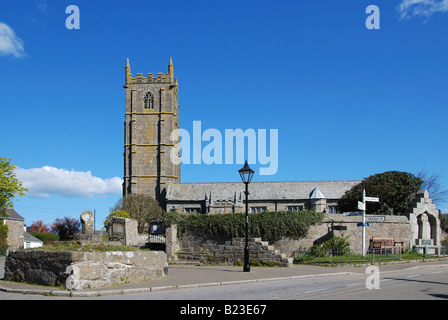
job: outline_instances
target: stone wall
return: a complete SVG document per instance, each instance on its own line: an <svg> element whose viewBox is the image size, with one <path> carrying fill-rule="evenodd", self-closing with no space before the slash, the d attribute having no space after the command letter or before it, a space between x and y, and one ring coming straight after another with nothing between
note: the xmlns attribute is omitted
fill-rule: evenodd
<svg viewBox="0 0 448 320"><path fill-rule="evenodd" d="M350 248L357 252L361 252L362 242L362 228L356 225L362 221L362 216L344 216L340 214L326 214L322 223L311 227L307 236L302 239L283 239L274 243L275 248L291 257L297 249L307 249L328 239L333 236L348 236L347 240L350 244ZM373 237L386 237L395 238L395 240L404 242L404 248L409 249L409 242L412 238L410 220L405 216L384 216L385 220L381 222L369 222L370 226L366 228L366 248L369 244L369 240ZM366 215L366 217L377 217L379 216Z"/></svg>
<svg viewBox="0 0 448 320"><path fill-rule="evenodd" d="M148 240L148 234L144 234L140 235L138 232L138 224L137 220L119 217L110 216L106 218L108 225L108 236L109 240L116 241L120 241L124 245L128 246L143 247Z"/></svg>
<svg viewBox="0 0 448 320"><path fill-rule="evenodd" d="M5 219L5 224L8 225L8 232L7 241L9 249L14 249L23 248L24 246L24 222L23 220L19 220Z"/></svg>
<svg viewBox="0 0 448 320"><path fill-rule="evenodd" d="M204 263L221 264L228 264L232 265L237 264L242 264L244 261L244 256L245 238L234 238L230 241L225 241L224 244L219 244L211 240L203 242L201 247L195 245L192 247L183 247L181 252L178 253L178 258L186 260L192 259L199 260ZM266 241L267 242L262 241L261 238L249 238L248 244L250 249L250 260L252 264L287 267L292 265L294 259L286 257L286 255L281 253Z"/></svg>
<svg viewBox="0 0 448 320"><path fill-rule="evenodd" d="M167 277L168 267L166 255L163 251L87 252L20 250L18 251L10 251L6 259L5 268L5 280L10 281L23 282L49 286L57 286L62 285L69 290L75 290L108 286L117 284L137 282L152 279Z"/></svg>
<svg viewBox="0 0 448 320"><path fill-rule="evenodd" d="M361 253L362 241L362 228L356 225L363 220L361 216L345 216L341 214L325 214L324 220L318 225L311 226L307 236L301 239L282 239L273 243L262 242L265 246L273 246L270 249L271 258L268 259L266 255L262 257L268 261L278 262L278 254L283 255L283 259L294 257L296 251L301 249L305 250L311 248L314 244L319 244L333 236L348 236L348 241L352 250ZM231 242L226 239L216 239L207 238L193 233L183 234L179 241L179 245L180 251L186 253L177 256L180 258L187 258L188 256L210 262L219 262L214 257L222 258L228 254L227 262L231 263L239 259L234 259L236 255L242 253L244 245L240 243L238 239L233 239ZM409 242L412 238L411 227L409 220L406 216L384 216L384 221L378 222L369 222L370 226L366 228L366 248L368 248L369 240L373 237L386 237L395 238L395 240L404 242L404 248L409 249ZM378 218L378 216L366 215L366 217L373 217ZM228 249L233 246L232 250Z"/></svg>
<svg viewBox="0 0 448 320"><path fill-rule="evenodd" d="M177 227L178 226L174 225L172 226L166 228L165 240L166 238L165 246L165 250L168 260L175 260L176 258L176 253L181 249L179 241L177 234Z"/></svg>

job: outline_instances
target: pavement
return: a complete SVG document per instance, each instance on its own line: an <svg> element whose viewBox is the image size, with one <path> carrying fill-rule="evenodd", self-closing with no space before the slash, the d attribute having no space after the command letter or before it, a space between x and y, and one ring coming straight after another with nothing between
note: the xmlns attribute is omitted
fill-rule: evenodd
<svg viewBox="0 0 448 320"><path fill-rule="evenodd" d="M224 266L208 266L177 264L169 264L168 275L165 279L156 279L130 284L116 285L109 287L72 291L68 291L60 287L48 287L11 282L0 280L0 291L10 293L45 295L72 297L86 297L142 293L190 288L194 288L229 285L256 282L277 281L302 278L335 276L336 275L365 274L366 266L361 265L357 266L350 265L340 266L323 266L295 265L286 268L274 267L251 267L251 272L243 272L242 267ZM448 268L448 259L431 260L390 263L379 265L380 271L392 271L413 268ZM0 275L2 277L4 257L0 257Z"/></svg>

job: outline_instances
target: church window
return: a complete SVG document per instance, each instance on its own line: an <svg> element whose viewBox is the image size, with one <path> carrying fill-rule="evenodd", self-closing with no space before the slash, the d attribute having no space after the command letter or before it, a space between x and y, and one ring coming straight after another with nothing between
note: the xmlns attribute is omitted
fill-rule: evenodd
<svg viewBox="0 0 448 320"><path fill-rule="evenodd" d="M154 109L154 97L151 92L149 92L145 95L144 102L144 108L147 109Z"/></svg>
<svg viewBox="0 0 448 320"><path fill-rule="evenodd" d="M184 208L185 212L185 213L189 213L194 214L201 213L201 208Z"/></svg>
<svg viewBox="0 0 448 320"><path fill-rule="evenodd" d="M303 210L305 208L302 206L288 206L287 209L289 212L298 212Z"/></svg>
<svg viewBox="0 0 448 320"><path fill-rule="evenodd" d="M329 209L329 213L332 214L336 214L337 212L337 206L329 206L328 209Z"/></svg>
<svg viewBox="0 0 448 320"><path fill-rule="evenodd" d="M258 213L267 211L267 207L263 206L265 207L251 207L251 213Z"/></svg>

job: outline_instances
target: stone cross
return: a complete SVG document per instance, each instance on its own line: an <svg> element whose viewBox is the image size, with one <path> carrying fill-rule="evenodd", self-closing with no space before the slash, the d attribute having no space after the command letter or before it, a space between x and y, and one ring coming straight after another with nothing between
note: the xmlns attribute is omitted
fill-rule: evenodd
<svg viewBox="0 0 448 320"><path fill-rule="evenodd" d="M83 211L80 217L81 222L82 226L82 234L87 235L93 235L94 232L93 227L93 215L91 211L87 210L86 210L84 211Z"/></svg>

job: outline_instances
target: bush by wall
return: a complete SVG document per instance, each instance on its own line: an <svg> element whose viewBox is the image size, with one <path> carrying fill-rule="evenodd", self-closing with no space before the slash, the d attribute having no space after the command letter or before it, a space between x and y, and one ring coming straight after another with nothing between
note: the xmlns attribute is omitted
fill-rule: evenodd
<svg viewBox="0 0 448 320"><path fill-rule="evenodd" d="M60 240L58 235L54 233L46 233L34 232L29 233L38 239L44 242L45 245L48 244L55 242Z"/></svg>
<svg viewBox="0 0 448 320"><path fill-rule="evenodd" d="M7 248L8 246L7 241L8 229L8 225L5 224L4 225L2 220L0 220L0 255L6 255Z"/></svg>
<svg viewBox="0 0 448 320"><path fill-rule="evenodd" d="M6 255L6 251L8 248L8 225L5 224L4 225L2 220L0 220L0 256L2 256Z"/></svg>
<svg viewBox="0 0 448 320"><path fill-rule="evenodd" d="M249 214L249 231L250 237L257 237L261 238L265 241L273 242L285 238L290 238L299 239L306 236L310 226L321 222L324 218L324 214L306 210L298 212L287 212L283 211L275 212L265 212L253 214ZM177 224L179 234L189 231L200 233L208 236L212 238L218 238L229 239L243 237L245 236L245 214L241 213L233 214L222 214L206 215L200 214L182 215L170 212L165 214L166 225Z"/></svg>

